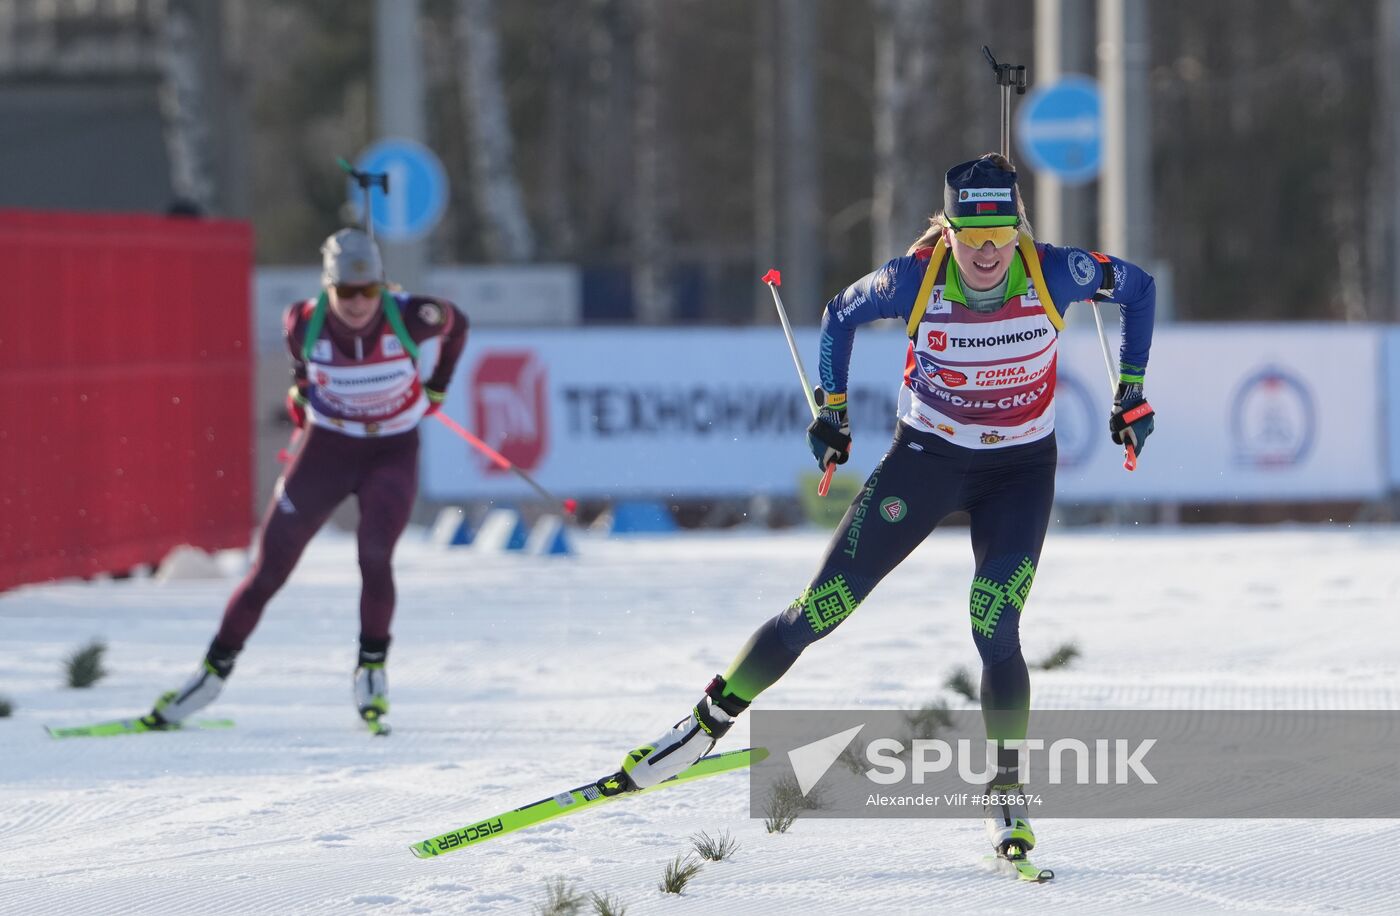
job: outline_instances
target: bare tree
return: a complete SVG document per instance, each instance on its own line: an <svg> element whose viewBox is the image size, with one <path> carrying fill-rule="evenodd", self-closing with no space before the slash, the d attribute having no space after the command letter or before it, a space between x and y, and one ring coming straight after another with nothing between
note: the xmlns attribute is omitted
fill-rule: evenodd
<svg viewBox="0 0 1400 916"><path fill-rule="evenodd" d="M607 258L626 253L631 234L632 209L629 203L633 168L632 114L635 104L635 68L637 57L633 50L633 17L629 15L627 0L589 0L586 8L587 80L585 88L586 124L582 141L586 147L583 168L583 203L584 243Z"/></svg>
<svg viewBox="0 0 1400 916"><path fill-rule="evenodd" d="M661 9L653 0L630 0L636 22L635 50L636 58L636 102L633 118L633 137L636 149L632 231L633 245L632 277L636 313L643 322L651 324L664 323L674 317L674 298L670 282L670 258L671 246L666 220L668 183L663 176L663 149L660 32Z"/></svg>
<svg viewBox="0 0 1400 916"><path fill-rule="evenodd" d="M795 320L811 321L820 303L795 292L799 272L782 237L791 229L816 229L807 253L827 259L834 280L846 280L898 251L938 201L941 170L997 146L999 94L978 48L987 41L1001 60L1032 61L1032 20L994 5L929 0L931 13L914 0L832 3L801 0L655 0L662 22L661 160L659 213L669 238L705 271L708 318L774 320L771 300L755 276L770 266L784 271L784 299ZM1400 315L1400 270L1391 270L1400 184L1395 121L1400 0L1347 3L1323 0L1180 0L1151 24L1151 93L1155 252L1171 267L1178 315L1191 320ZM644 112L633 0L543 0L509 6L497 3L499 42L526 52L501 67L516 106L509 133L499 93L496 127L470 134L458 115L477 112L454 91L433 93L435 142L454 174L471 175L476 138L514 140L518 223L527 191L537 251L578 261L616 278L634 256L637 181L645 176L633 120ZM172 1L171 9L243 9L260 30L245 59L255 122L249 131L260 257L268 262L299 259L335 226L345 183L327 164L327 150L353 151L368 141L366 71L371 4ZM34 67L51 55L64 66L140 42L88 42L89 30L71 28L79 3L0 3L14 9L12 67ZM822 114L806 149L792 147L784 100L791 97L791 55L784 47L821 24L805 58ZM452 54L457 43L458 0L432 0L423 7L438 25L432 50L455 85L483 56ZM820 178L822 211L795 222L784 204L783 184L801 174L799 154L813 157L808 189ZM479 255L474 216L462 218L450 256ZM937 91L916 89L921 52L931 55ZM227 213L227 152L213 160L218 192ZM1062 27L1092 41L1094 18L1070 15ZM490 200L464 179L454 184L454 201ZM1034 192L1037 178L1021 160L1023 191ZM879 89L873 83L870 48L878 49ZM1065 233L1061 241L1088 245L1090 234ZM492 161L510 164L509 153L498 148ZM851 232L835 231L849 212ZM1099 188L1084 188L1091 209ZM868 213L875 241L864 241ZM932 16L935 34L919 38Z"/></svg>
<svg viewBox="0 0 1400 916"><path fill-rule="evenodd" d="M1377 11L1376 31L1378 46L1375 70L1379 104L1374 106L1373 142L1371 152L1376 205L1367 209L1371 288L1366 298L1373 304L1373 319L1400 321L1400 228L1395 224L1400 217L1400 69L1400 0L1380 0Z"/></svg>
<svg viewBox="0 0 1400 916"><path fill-rule="evenodd" d="M214 211L216 202L216 170L213 157L216 107L213 103L216 90L208 82L217 77L218 43L217 20L211 29L208 17L219 17L218 5L203 4L197 0L169 0L162 26L162 80L160 104L165 126L165 141L170 162L172 187L177 197L196 206L204 213Z"/></svg>
<svg viewBox="0 0 1400 916"><path fill-rule="evenodd" d="M551 0L543 19L548 25L548 60L546 89L543 164L538 193L544 221L541 244L546 257L565 260L577 257L579 233L571 189L576 185L575 166L579 160L578 139L583 129L583 116L577 103L587 60L575 37L585 18L573 0Z"/></svg>
<svg viewBox="0 0 1400 916"><path fill-rule="evenodd" d="M874 173L872 207L872 263L879 264L902 253L907 243L923 229L938 197L938 172L927 163L937 126L945 122L936 106L940 95L934 88L933 48L940 25L937 0L875 0Z"/></svg>
<svg viewBox="0 0 1400 916"><path fill-rule="evenodd" d="M754 151L753 155L754 241L755 273L761 273L776 264L778 253L778 234L776 172L778 166L777 135L773 120L773 110L776 103L776 69L772 51L778 31L777 5L770 1L754 4L752 11L754 21L753 30L757 38L754 61ZM754 317L758 322L775 321L772 301L766 287L754 284Z"/></svg>
<svg viewBox="0 0 1400 916"><path fill-rule="evenodd" d="M458 51L460 86L468 135L474 196L481 222L486 250L493 260L509 262L527 261L534 257L535 241L524 207L523 196L513 168L513 140L500 70L500 42L496 27L495 0L457 0L455 34Z"/></svg>
<svg viewBox="0 0 1400 916"><path fill-rule="evenodd" d="M776 262L756 265L760 272L773 265L781 270L784 280L784 300L793 323L810 323L818 318L822 301L822 249L821 176L817 122L817 83L815 71L818 27L816 7L797 0L766 0L755 6L759 42L756 48L757 126L755 186L757 232L756 250L774 252ZM756 305L759 320L773 319L771 301L760 296Z"/></svg>
<svg viewBox="0 0 1400 916"><path fill-rule="evenodd" d="M781 108L781 145L779 183L782 205L781 250L791 295L792 308L809 322L819 320L822 305L823 245L821 195L820 140L817 119L818 92L815 68L818 46L818 24L815 10L800 0L780 0L781 27L778 37Z"/></svg>

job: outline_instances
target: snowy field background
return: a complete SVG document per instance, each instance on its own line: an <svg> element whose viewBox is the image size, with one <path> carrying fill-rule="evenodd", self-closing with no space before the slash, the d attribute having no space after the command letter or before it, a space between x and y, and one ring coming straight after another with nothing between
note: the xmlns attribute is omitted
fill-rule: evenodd
<svg viewBox="0 0 1400 916"><path fill-rule="evenodd" d="M390 661L393 737L376 740L360 729L350 698L359 593L352 538L325 532L268 610L213 715L235 718L235 730L54 741L41 728L143 713L161 690L176 687L200 661L234 581L63 583L0 594L0 693L15 701L14 717L0 720L0 914L319 913L525 913L544 900L544 880L560 874L620 900L635 914L1030 912L1390 912L1394 904L1381 873L1399 834L1397 821L1037 821L1037 863L1058 873L1051 885L1024 885L984 872L981 824L939 820L798 822L787 835L769 835L749 817L745 777L733 774L628 800L433 860L415 860L408 844L600 776L682 714L759 623L797 595L815 569L826 537L816 533L733 533L628 541L581 540L577 558L543 559L436 550L412 530L398 551L399 610ZM1073 639L1084 655L1071 670L1033 673L1034 705L1041 708L1395 708L1400 701L1400 529L1342 528L1052 531L1021 632L1029 660ZM965 529L937 533L759 702L770 708L907 707L950 696L941 684L956 665L978 668L965 610L972 563ZM665 865L697 831L732 832L742 846L730 862L708 863L678 899L655 889ZM63 658L92 637L106 640L109 676L89 691L63 688ZM745 746L744 719L720 747Z"/></svg>

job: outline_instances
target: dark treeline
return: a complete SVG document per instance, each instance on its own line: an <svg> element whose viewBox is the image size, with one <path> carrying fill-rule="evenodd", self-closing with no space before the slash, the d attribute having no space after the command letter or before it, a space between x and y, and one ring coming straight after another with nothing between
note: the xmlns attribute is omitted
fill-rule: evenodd
<svg viewBox="0 0 1400 916"><path fill-rule="evenodd" d="M1003 60L1027 62L1034 82L1032 0L529 0L423 0L423 51L430 137L452 176L452 207L432 242L434 260L471 263L502 258L490 247L483 184L472 172L471 92L462 75L463 28L495 28L500 44L499 84L508 103L515 170L533 236L532 260L572 262L625 277L638 290L638 262L662 266L678 320L746 323L762 312L759 260L781 256L778 235L811 248L821 300L907 246L939 203L939 178L947 166L997 146L998 96L979 50L987 42ZM1382 142L1376 75L1381 46L1377 0L1182 0L1150 4L1154 256L1171 267L1177 317L1191 320L1386 319L1394 314L1385 289L1389 145ZM257 29L248 72L253 83L254 217L262 262L303 262L343 216L344 185L332 156L361 149L373 136L370 3L255 0ZM876 231L876 109L900 104L896 204ZM772 87L804 69L811 82L812 142L786 147ZM882 98L876 75L881 28L904 37L901 63L911 94L901 102ZM791 177L798 168L814 186L814 216L794 228L772 186ZM810 321L819 302L788 305ZM1033 201L1034 178L1024 171L1028 200ZM1096 246L1094 238L1049 240Z"/></svg>

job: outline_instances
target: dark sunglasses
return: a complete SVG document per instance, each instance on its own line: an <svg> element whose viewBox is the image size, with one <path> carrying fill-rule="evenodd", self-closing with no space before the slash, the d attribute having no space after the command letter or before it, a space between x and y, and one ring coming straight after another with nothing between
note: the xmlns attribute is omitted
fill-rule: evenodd
<svg viewBox="0 0 1400 916"><path fill-rule="evenodd" d="M335 285L336 294L339 299L347 300L362 296L369 298L379 298L383 284L375 283L357 285L339 284Z"/></svg>

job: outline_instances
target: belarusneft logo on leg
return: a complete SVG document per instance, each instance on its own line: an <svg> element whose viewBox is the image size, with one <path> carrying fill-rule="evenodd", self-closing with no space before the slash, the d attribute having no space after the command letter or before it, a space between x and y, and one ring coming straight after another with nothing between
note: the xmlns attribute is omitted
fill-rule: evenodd
<svg viewBox="0 0 1400 916"><path fill-rule="evenodd" d="M1032 711L1024 739L990 741L980 712L930 707L912 711L752 711L751 740L770 754L751 771L751 816L767 818L777 807L813 817L981 817L985 806L1021 805L1029 817L1400 817L1400 711Z"/></svg>

